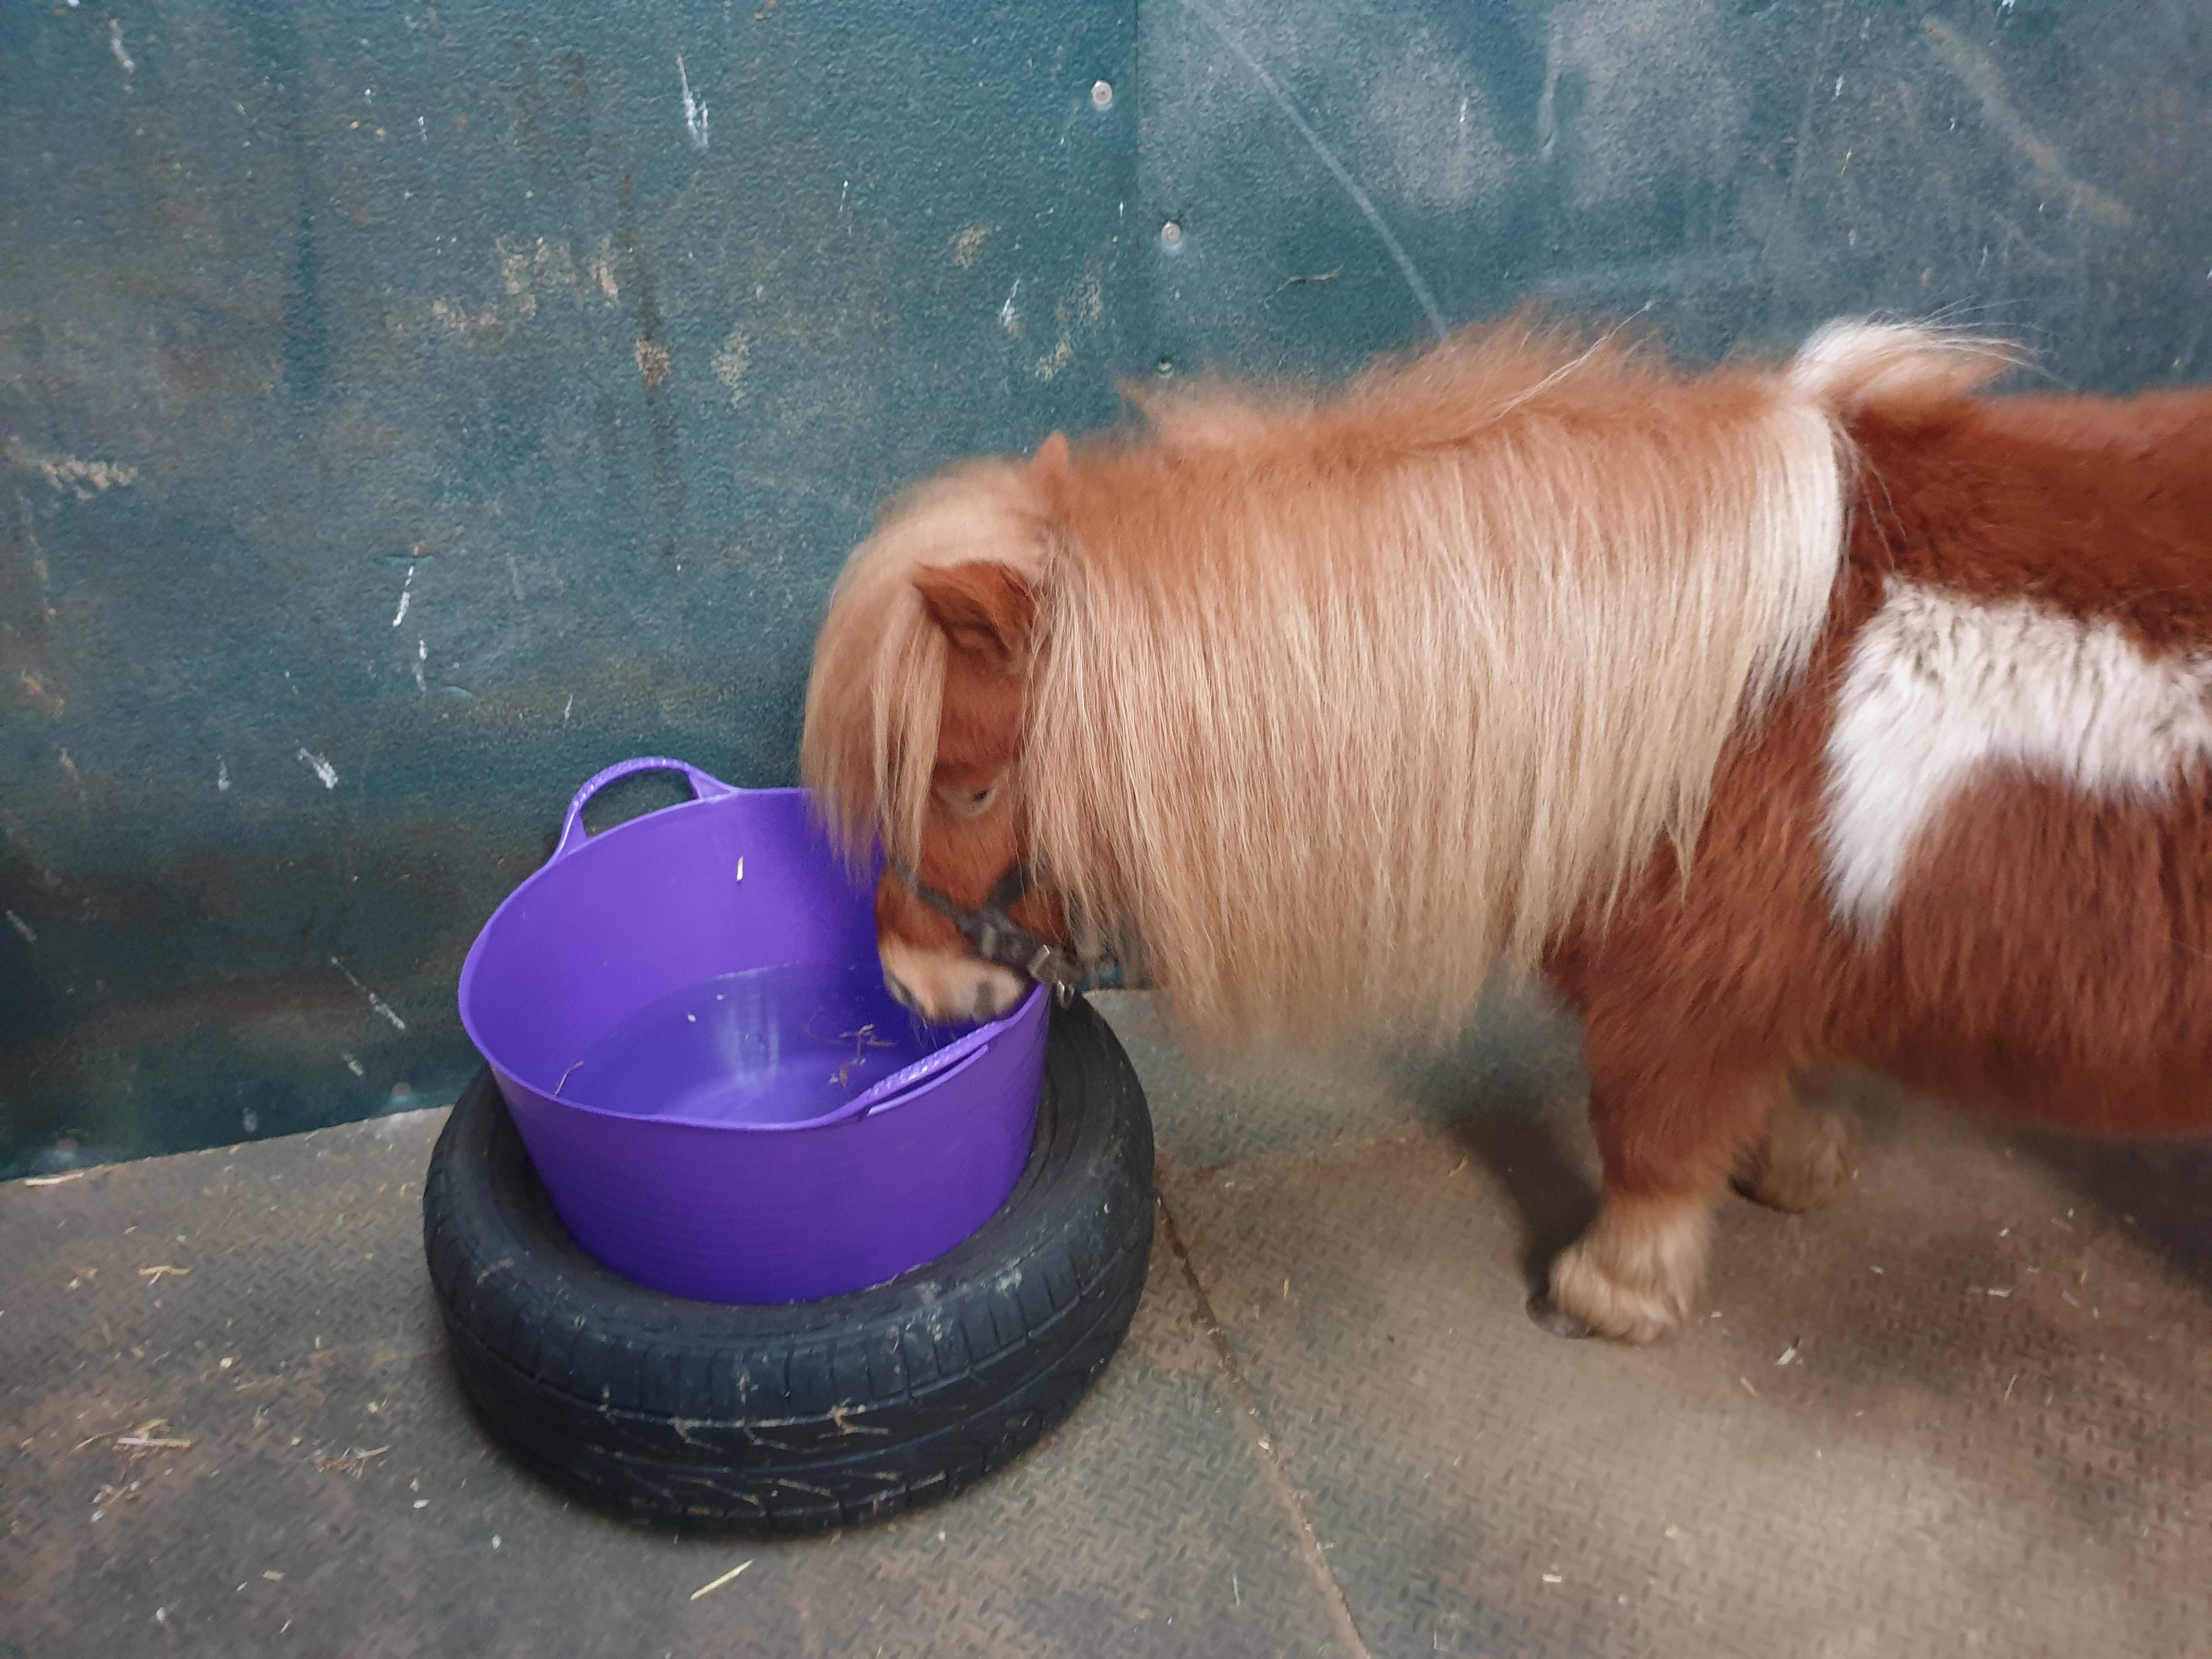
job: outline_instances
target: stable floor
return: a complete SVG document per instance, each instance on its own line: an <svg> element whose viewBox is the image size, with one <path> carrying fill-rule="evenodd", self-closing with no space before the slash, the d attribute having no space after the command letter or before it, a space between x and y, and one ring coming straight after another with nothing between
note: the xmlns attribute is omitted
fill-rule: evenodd
<svg viewBox="0 0 2212 1659"><path fill-rule="evenodd" d="M874 1529L793 1543L669 1537L572 1508L489 1448L454 1392L420 1254L420 1184L441 1111L0 1188L0 1659L88 1655L504 1656L2183 1656L2212 1649L2212 1146L2122 1149L2008 1133L1917 1106L1871 1080L1857 1089L1859 1180L1832 1209L1796 1218L1731 1202L1695 1325L1647 1352L1545 1337L1522 1313L1534 1265L1580 1228L1595 1200L1572 1029L1534 1003L1498 997L1455 1051L1394 1066L1203 1074L1165 1042L1141 995L1100 998L1145 1077L1163 1156L1159 1239L1145 1304L1121 1355L1068 1422L1024 1460L957 1500Z"/></svg>

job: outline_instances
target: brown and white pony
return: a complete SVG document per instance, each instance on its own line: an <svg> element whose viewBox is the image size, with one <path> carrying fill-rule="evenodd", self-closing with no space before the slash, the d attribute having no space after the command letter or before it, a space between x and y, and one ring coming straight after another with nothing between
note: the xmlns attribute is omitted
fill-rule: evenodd
<svg viewBox="0 0 2212 1659"><path fill-rule="evenodd" d="M1832 1065L1869 1065L1949 1101L2086 1131L2153 1133L2212 1129L2212 393L1976 398L2007 352L1912 327L1832 325L1784 367L1681 376L1608 341L1585 350L1522 324L1464 337L1326 399L1212 387L1148 402L1146 430L955 469L897 502L843 573L821 634L807 706L803 770L846 845L890 854L876 905L886 977L933 1018L989 1015L1027 988L1003 948L978 955L973 912L986 908L1069 953L1142 950L1168 1016L1200 1044L1358 1044L1454 1029L1496 965L1541 973L1582 1018L1605 1193L1598 1219L1553 1266L1547 1325L1647 1340L1683 1318L1699 1274L1713 1201L1730 1178L1785 1208L1817 1203L1850 1174L1838 1130L1798 1103L1794 1078Z"/></svg>

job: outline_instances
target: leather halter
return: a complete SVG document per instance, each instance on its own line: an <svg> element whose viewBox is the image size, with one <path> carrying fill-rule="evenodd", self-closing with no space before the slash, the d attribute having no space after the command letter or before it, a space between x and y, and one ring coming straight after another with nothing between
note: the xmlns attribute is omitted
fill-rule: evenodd
<svg viewBox="0 0 2212 1659"><path fill-rule="evenodd" d="M940 890L922 882L915 871L895 859L889 866L914 895L950 921L981 958L1051 986L1057 1001L1064 1007L1072 1001L1077 985L1090 975L1085 963L1013 921L1007 912L1032 889L1034 875L1026 861L1012 865L976 908L963 907Z"/></svg>

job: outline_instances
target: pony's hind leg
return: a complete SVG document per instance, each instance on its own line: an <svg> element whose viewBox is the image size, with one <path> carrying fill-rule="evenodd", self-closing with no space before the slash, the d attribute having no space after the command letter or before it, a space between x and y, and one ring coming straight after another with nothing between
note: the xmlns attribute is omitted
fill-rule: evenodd
<svg viewBox="0 0 2212 1659"><path fill-rule="evenodd" d="M1778 1092L1762 1135L1741 1149L1733 1176L1734 1185L1747 1198L1777 1210L1796 1213L1817 1207L1831 1200L1854 1176L1845 1116L1825 1100L1820 1079L1800 1073Z"/></svg>
<svg viewBox="0 0 2212 1659"><path fill-rule="evenodd" d="M1582 1237L1554 1260L1547 1293L1531 1301L1530 1314L1544 1329L1562 1336L1604 1335L1638 1343L1654 1340L1683 1322L1703 1274L1715 1206L1744 1146L1758 1136L1788 1091L1787 1073L1778 1071L1718 1076L1710 1070L1655 1076L1647 1071L1626 1083L1592 1053L1591 1123L1604 1164L1604 1191L1599 1214Z"/></svg>

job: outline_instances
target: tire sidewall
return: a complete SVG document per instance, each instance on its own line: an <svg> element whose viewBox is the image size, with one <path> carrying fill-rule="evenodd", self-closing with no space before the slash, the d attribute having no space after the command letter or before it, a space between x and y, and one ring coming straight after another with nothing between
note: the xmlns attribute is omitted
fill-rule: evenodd
<svg viewBox="0 0 2212 1659"><path fill-rule="evenodd" d="M434 1155L425 1191L425 1249L459 1379L487 1426L542 1473L629 1511L747 1525L788 1493L813 1512L844 1513L843 1473L863 1475L872 1515L950 1490L1018 1449L1070 1407L1118 1344L1141 1293L1152 1235L1152 1143L1141 1091L1126 1055L1097 1012L1080 1001L1053 1013L1036 1130L1025 1168L1001 1208L952 1249L885 1284L841 1296L773 1306L725 1306L665 1296L620 1278L586 1255L562 1228L487 1072L457 1102ZM690 1491L664 1504L653 1493L687 1472L714 1482L720 1499Z"/></svg>

